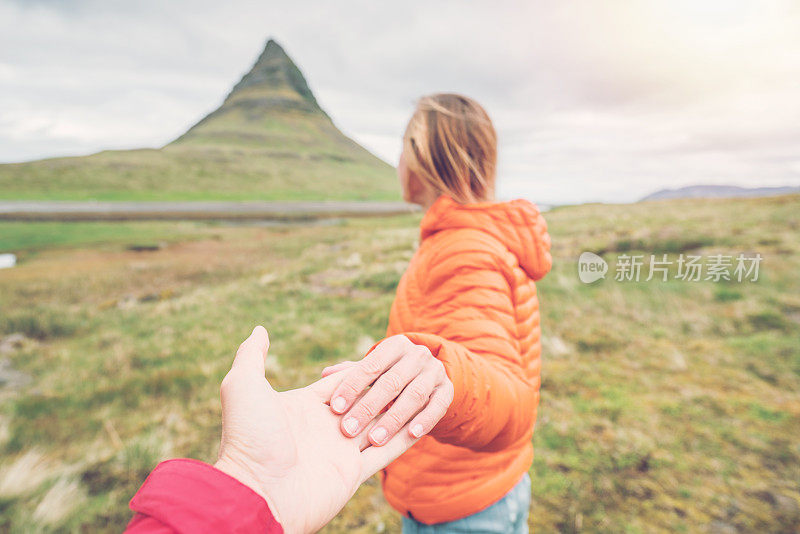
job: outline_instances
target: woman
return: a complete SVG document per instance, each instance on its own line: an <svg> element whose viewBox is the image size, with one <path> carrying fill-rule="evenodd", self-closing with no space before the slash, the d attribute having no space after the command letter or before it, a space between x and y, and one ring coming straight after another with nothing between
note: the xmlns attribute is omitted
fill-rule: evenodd
<svg viewBox="0 0 800 534"><path fill-rule="evenodd" d="M370 442L381 446L403 427L415 437L428 434L382 472L383 491L389 503L403 515L403 532L526 532L531 483L527 473L533 459L532 436L539 397L540 373L540 343L539 310L535 283L551 269L550 240L543 217L529 201L494 202L497 151L496 132L488 115L476 101L457 94L437 94L421 98L406 130L398 170L405 200L421 205L425 211L420 230L420 245L400 282L390 316L387 338L358 363L346 362L324 370L325 376L342 370L347 375L331 397L331 408L343 414L342 431L352 437L360 434L374 415L389 407L374 426L368 427ZM446 406L446 414L437 425L435 415Z"/></svg>

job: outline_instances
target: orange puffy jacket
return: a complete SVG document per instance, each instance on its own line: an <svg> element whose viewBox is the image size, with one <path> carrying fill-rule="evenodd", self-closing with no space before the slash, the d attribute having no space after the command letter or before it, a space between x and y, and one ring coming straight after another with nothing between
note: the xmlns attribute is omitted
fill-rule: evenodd
<svg viewBox="0 0 800 534"><path fill-rule="evenodd" d="M539 398L540 376L540 316L535 283L551 269L550 240L544 219L535 206L526 200L462 205L443 195L431 206L421 221L421 243L399 284L391 310L387 336L404 334L414 343L426 345L443 364L455 390L453 403L435 429L382 472L382 486L388 502L403 515L431 524L459 519L480 511L503 497L529 469L533 458L532 437Z"/></svg>

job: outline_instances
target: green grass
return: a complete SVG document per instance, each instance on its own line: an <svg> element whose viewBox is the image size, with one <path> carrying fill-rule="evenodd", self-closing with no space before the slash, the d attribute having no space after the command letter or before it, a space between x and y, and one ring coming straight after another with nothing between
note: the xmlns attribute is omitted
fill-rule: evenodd
<svg viewBox="0 0 800 534"><path fill-rule="evenodd" d="M279 152L264 147L196 145L191 144L171 145L162 149L144 149L121 151L107 151L88 156L50 159L24 163L0 165L0 200L136 200L140 201L247 200L399 200L394 169L360 147L341 153L309 139L305 155L301 147L284 148Z"/></svg>
<svg viewBox="0 0 800 534"><path fill-rule="evenodd" d="M591 205L556 209L546 215L553 238L554 270L539 284L544 342L542 397L534 440L532 527L538 532L703 532L715 521L745 532L791 532L800 525L791 504L800 500L800 449L796 443L800 417L800 300L797 273L800 268L800 196L769 199L693 200L619 206ZM272 338L268 376L278 389L308 384L329 362L355 358L384 334L395 287L414 250L420 215L278 227L228 226L206 223L0 223L0 249L21 253L18 268L0 271L0 337L19 331L29 338L7 357L12 368L30 377L26 384L0 386L0 531L119 531L130 516L125 504L158 459L182 455L213 461L219 430L218 385L238 344L256 323L265 324ZM601 251L611 264L623 252L711 255L756 251L765 257L757 283L615 282L612 276L588 286L577 281L576 259L583 250ZM398 532L399 518L384 502L375 479L365 484L325 532ZM133 243L165 243L158 251L133 252L127 248ZM41 502L61 504L41 511Z"/></svg>
<svg viewBox="0 0 800 534"><path fill-rule="evenodd" d="M186 222L122 222L113 224L90 222L63 223L59 222L22 222L0 221L0 252L31 253L52 248L74 247L81 245L98 245L102 244L131 245L143 243L155 243L172 241L193 236L207 236L213 232L213 226Z"/></svg>

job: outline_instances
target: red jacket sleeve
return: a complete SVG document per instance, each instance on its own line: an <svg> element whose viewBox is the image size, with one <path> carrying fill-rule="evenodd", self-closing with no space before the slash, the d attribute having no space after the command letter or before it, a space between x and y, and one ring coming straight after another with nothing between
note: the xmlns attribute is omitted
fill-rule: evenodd
<svg viewBox="0 0 800 534"><path fill-rule="evenodd" d="M189 459L178 459L162 462L153 470L130 502L130 508L136 513L125 531L130 534L205 533L229 532L234 533L265 532L269 534L283 534L283 529L273 516L265 500L251 489L228 475L205 463Z"/></svg>

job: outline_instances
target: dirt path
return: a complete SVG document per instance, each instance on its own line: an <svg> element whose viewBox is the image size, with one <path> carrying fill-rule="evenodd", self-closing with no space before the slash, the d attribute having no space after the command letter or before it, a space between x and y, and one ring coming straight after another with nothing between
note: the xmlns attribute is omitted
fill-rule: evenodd
<svg viewBox="0 0 800 534"><path fill-rule="evenodd" d="M82 201L0 201L0 220L52 220L75 221L104 220L224 219L270 219L275 220L308 219L328 217L393 215L417 211L416 207L403 202L351 201L297 201L275 202L214 202L210 201L190 202L104 202Z"/></svg>

